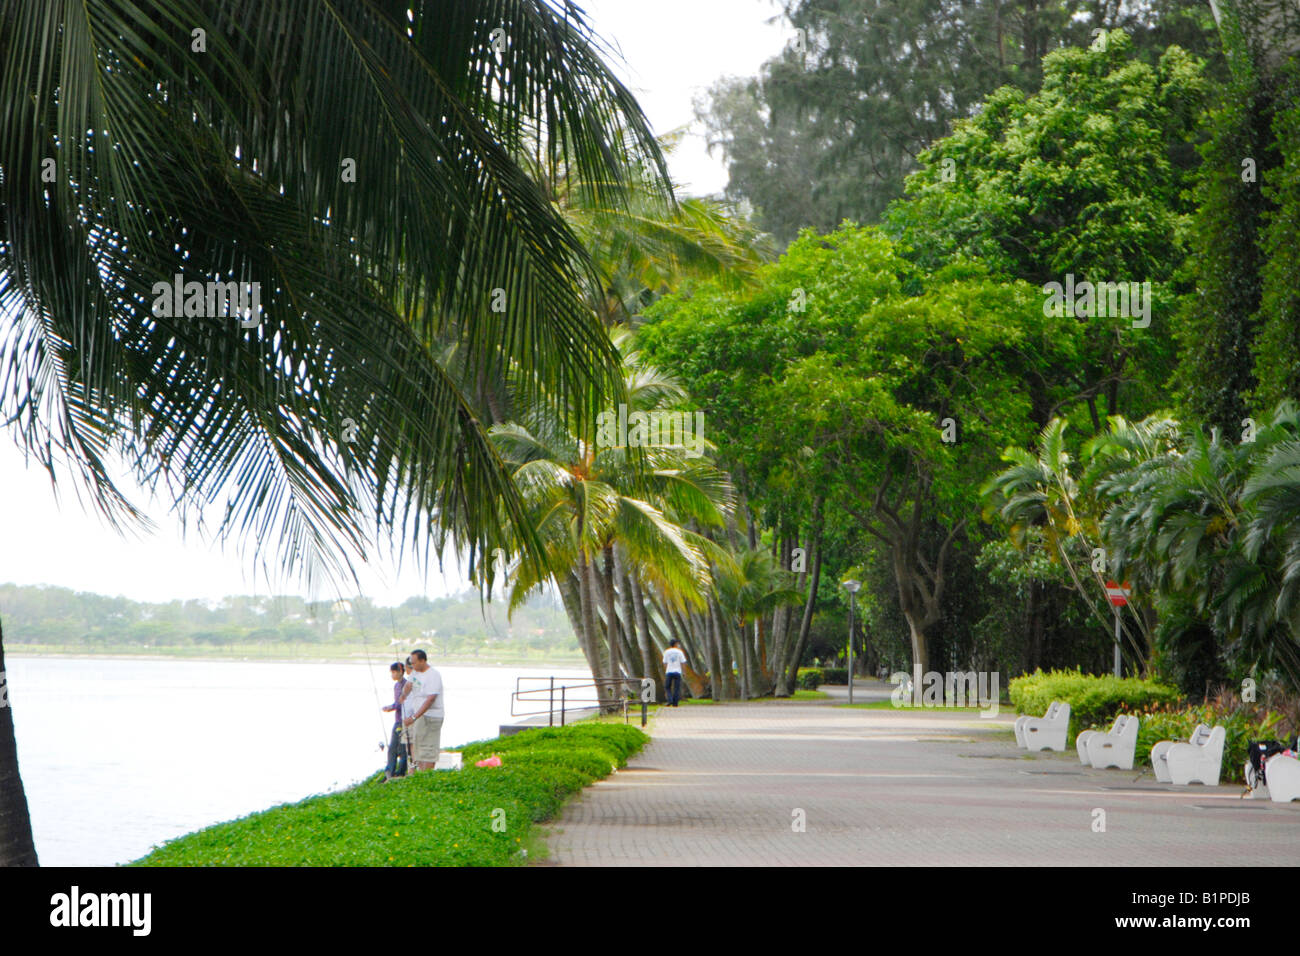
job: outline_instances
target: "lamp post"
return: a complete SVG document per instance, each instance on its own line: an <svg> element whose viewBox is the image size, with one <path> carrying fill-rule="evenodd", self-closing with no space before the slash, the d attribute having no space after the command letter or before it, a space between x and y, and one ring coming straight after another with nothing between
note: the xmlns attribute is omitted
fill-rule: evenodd
<svg viewBox="0 0 1300 956"><path fill-rule="evenodd" d="M853 704L854 675L853 664L853 634L855 603L855 596L860 588L860 582L851 579L843 582L843 586L850 595L850 607L848 641L848 696L849 704Z"/></svg>

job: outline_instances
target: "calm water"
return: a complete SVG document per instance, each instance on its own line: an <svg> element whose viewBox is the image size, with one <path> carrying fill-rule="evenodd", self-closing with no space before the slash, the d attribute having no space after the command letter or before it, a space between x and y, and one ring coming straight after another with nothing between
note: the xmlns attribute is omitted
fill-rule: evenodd
<svg viewBox="0 0 1300 956"><path fill-rule="evenodd" d="M365 664L106 660L6 656L6 667L20 760L40 860L43 865L110 865L138 858L163 841L210 824L349 785L382 768L385 756L377 747L391 729L392 715L379 713L378 704L391 702L392 686L383 664L375 664L373 680ZM441 666L448 709L441 738L444 747L493 736L510 718L510 699L516 676L546 674L589 680L589 672L571 669Z"/></svg>

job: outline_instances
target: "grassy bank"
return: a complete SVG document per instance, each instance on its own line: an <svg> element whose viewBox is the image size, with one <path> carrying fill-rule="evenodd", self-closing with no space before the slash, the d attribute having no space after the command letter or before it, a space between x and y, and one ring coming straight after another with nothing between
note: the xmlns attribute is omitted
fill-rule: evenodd
<svg viewBox="0 0 1300 956"><path fill-rule="evenodd" d="M153 866L503 866L526 864L535 823L553 818L570 796L621 766L650 739L637 727L592 721L561 728L540 728L463 747L465 769L458 772L425 771L385 784L379 775L345 791L310 798L209 827L166 843L132 865ZM503 765L480 769L473 764L495 752Z"/></svg>

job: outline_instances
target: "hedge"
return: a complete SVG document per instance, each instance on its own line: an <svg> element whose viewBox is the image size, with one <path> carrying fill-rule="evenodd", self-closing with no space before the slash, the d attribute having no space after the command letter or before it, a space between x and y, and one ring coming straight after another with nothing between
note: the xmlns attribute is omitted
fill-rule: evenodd
<svg viewBox="0 0 1300 956"><path fill-rule="evenodd" d="M1086 675L1078 671L1053 671L1046 673L1039 670L1032 674L1014 678L1009 684L1009 695L1012 703L1018 713L1042 716L1054 700L1070 704L1071 715L1068 733L1071 740L1082 730L1091 728L1108 729L1114 718L1121 713L1133 714L1178 703L1181 698L1177 689L1154 681L1131 678Z"/></svg>
<svg viewBox="0 0 1300 956"><path fill-rule="evenodd" d="M796 681L798 688L809 690L817 690L822 683L826 683L825 674L822 668L799 668L797 671Z"/></svg>

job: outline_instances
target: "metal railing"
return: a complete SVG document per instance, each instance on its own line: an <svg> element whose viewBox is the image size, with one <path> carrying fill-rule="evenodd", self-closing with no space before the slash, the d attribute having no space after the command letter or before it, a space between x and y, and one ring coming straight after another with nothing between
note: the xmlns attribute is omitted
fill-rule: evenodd
<svg viewBox="0 0 1300 956"><path fill-rule="evenodd" d="M585 680L548 676L522 676L517 678L516 687L511 700L511 717L528 717L548 715L548 726L554 726L558 714L560 727L565 726L567 712L596 708L614 710L621 709L626 723L628 719L628 704L641 703L641 726L646 726L649 703L654 702L654 683L648 679L634 678L596 678ZM528 705L536 705L536 709L521 709ZM526 682L534 686L525 686Z"/></svg>

